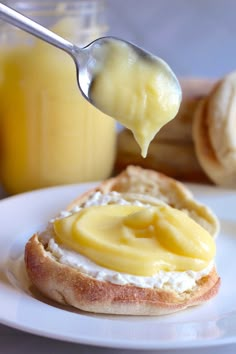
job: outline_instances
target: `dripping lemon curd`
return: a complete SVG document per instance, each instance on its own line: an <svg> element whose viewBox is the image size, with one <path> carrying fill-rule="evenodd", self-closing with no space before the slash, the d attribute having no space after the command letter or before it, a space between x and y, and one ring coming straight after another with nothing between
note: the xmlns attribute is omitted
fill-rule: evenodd
<svg viewBox="0 0 236 354"><path fill-rule="evenodd" d="M132 131L136 140L141 148L142 157L146 157L149 144L162 126L175 117L179 109L182 96L180 86L176 77L168 65L163 60L140 56L131 46L118 40L112 40L107 43L107 49L103 55L104 64L99 67L95 67L95 78L91 86L90 95L94 104L104 112L114 118ZM101 54L97 48L98 54Z"/></svg>

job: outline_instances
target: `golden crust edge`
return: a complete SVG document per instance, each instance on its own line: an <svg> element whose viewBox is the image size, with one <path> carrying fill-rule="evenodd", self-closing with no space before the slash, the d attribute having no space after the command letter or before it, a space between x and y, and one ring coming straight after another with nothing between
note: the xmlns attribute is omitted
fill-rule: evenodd
<svg viewBox="0 0 236 354"><path fill-rule="evenodd" d="M72 210L76 205L80 205L86 201L94 192L99 191L103 193L107 193L111 191L116 191L121 192L129 191L129 183L132 188L132 178L140 178L139 184L143 186L151 181L158 185L161 195L167 199L166 203L180 210L187 210L190 214L194 211L197 217L203 221L208 223L211 229L212 230L207 230L214 238L218 235L220 227L217 217L214 214L206 205L200 203L195 200L192 193L182 182L175 180L175 179L157 171L143 168L139 166L129 165L126 169L116 176L106 180L94 188L87 191L83 194L76 198L67 206L67 210ZM127 190L122 190L124 185L123 181L127 181ZM145 177L142 181L141 177L145 175ZM151 193L150 195L159 198Z"/></svg>
<svg viewBox="0 0 236 354"><path fill-rule="evenodd" d="M38 290L47 297L59 303L69 305L81 310L98 313L130 315L163 315L182 310L188 307L204 303L214 297L218 292L220 285L220 279L214 267L208 276L204 277L197 282L197 287L192 291L179 294L159 289L140 288L132 285L118 285L107 282L97 280L80 272L76 269L58 262L45 250L44 245L39 241L38 234L34 234L25 246L25 262L28 275L31 281Z"/></svg>

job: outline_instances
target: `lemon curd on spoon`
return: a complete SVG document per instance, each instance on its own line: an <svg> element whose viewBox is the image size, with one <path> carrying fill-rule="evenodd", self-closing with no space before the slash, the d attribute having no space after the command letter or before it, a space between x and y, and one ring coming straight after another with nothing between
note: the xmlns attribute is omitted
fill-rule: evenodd
<svg viewBox="0 0 236 354"><path fill-rule="evenodd" d="M90 91L90 97L94 105L107 114L114 118L132 131L136 140L141 148L142 156L146 157L149 145L151 141L163 125L175 117L179 109L182 95L180 86L176 77L168 65L162 59L149 55L145 56L136 51L129 45L124 42L113 39L107 42L107 48L103 49L103 54L99 53L99 47L97 50L99 54L104 56L103 65L99 65L94 69L96 73L95 78L92 83Z"/></svg>

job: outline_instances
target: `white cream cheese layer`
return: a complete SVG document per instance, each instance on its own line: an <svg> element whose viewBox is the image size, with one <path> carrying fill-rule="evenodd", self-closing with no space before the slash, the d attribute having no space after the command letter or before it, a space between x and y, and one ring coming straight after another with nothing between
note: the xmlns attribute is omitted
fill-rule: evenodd
<svg viewBox="0 0 236 354"><path fill-rule="evenodd" d="M57 244L54 238L49 238L47 251L55 260L61 263L77 269L81 272L98 280L105 281L120 285L127 285L129 284L144 288L154 288L174 291L178 293L182 293L195 287L198 280L210 273L215 263L211 262L208 267L200 271L193 271L191 270L182 272L174 271L168 272L164 271L160 271L153 276L146 277L133 275L119 272L100 266L86 257L63 246ZM99 192L97 192L89 198L83 206L83 208L98 205L116 204L127 205L133 204L143 206L149 206L150 204L159 203L159 201L154 198L143 196L138 200L133 200L134 195L127 195L127 197L116 192L111 192L104 195ZM82 207L76 207L69 212L64 210L59 217L59 218L68 216L79 211ZM46 236L45 232L43 237Z"/></svg>

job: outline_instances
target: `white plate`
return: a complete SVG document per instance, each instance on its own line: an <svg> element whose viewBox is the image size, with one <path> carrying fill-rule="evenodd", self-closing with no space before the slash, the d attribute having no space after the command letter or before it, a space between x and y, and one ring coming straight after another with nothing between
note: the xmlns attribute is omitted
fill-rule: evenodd
<svg viewBox="0 0 236 354"><path fill-rule="evenodd" d="M53 216L78 194L87 189L89 185L71 185L73 186L56 187L24 194L9 198L0 202L0 213L1 217L0 238L0 322L6 325L39 335L73 342L118 348L149 349L156 349L185 348L224 344L236 342L236 288L235 283L236 261L236 220L235 216L236 204L236 192L218 189L214 187L190 186L198 199L208 204L216 213L220 219L221 225L221 232L217 242L218 255L217 260L218 270L222 278L222 286L217 297L208 303L176 314L162 317L143 317L109 316L85 313L57 305L47 300L35 292L29 285L22 260L22 256L25 243L32 233L39 230L45 225L47 220Z"/></svg>

